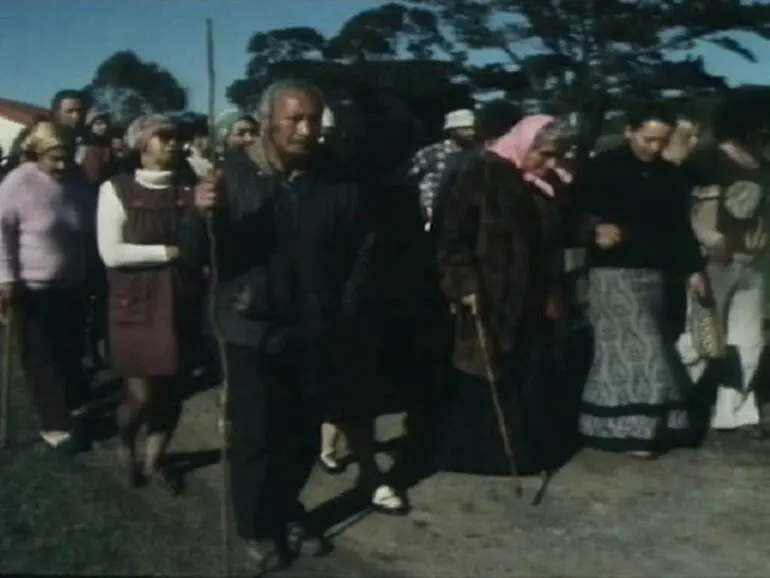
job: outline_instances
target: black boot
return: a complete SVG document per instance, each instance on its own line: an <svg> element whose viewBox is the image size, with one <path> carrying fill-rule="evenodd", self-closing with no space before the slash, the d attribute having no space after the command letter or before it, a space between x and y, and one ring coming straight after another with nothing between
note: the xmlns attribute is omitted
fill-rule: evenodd
<svg viewBox="0 0 770 578"><path fill-rule="evenodd" d="M289 548L295 555L308 556L316 557L321 556L330 552L332 548L330 543L321 534L308 529L304 524L298 521L287 523L286 541Z"/></svg>

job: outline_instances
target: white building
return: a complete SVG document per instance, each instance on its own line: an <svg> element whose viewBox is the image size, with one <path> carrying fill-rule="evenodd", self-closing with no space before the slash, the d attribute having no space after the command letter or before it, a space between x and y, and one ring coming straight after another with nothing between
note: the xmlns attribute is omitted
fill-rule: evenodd
<svg viewBox="0 0 770 578"><path fill-rule="evenodd" d="M4 99L0 98L0 146L3 156L7 156L12 144L19 133L24 127L32 123L36 118L47 114L46 110L40 107L16 101Z"/></svg>

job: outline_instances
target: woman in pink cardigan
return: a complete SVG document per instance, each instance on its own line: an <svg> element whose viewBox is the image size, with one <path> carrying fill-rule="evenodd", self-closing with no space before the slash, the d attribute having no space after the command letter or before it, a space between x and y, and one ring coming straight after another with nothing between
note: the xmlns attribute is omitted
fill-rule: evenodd
<svg viewBox="0 0 770 578"><path fill-rule="evenodd" d="M4 322L12 309L18 320L18 334L21 363L41 425L41 437L52 449L70 452L78 449L72 413L85 402L86 384L81 365L84 301L82 286L85 278L87 249L93 226L93 196L73 168L74 147L69 138L53 123L41 122L34 126L24 143L25 157L30 160L11 171L0 184L0 308Z"/></svg>

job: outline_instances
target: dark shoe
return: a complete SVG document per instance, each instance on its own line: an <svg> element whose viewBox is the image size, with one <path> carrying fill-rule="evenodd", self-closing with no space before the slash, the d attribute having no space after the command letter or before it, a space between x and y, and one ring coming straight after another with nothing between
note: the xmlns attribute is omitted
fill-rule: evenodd
<svg viewBox="0 0 770 578"><path fill-rule="evenodd" d="M249 540L245 542L245 551L249 558L257 567L258 571L262 572L266 572L283 569L289 566L292 560L291 554L286 547L279 544L273 540Z"/></svg>
<svg viewBox="0 0 770 578"><path fill-rule="evenodd" d="M754 426L748 426L744 427L740 430L742 434L750 439L757 441L765 441L770 439L770 429L761 425L756 425Z"/></svg>
<svg viewBox="0 0 770 578"><path fill-rule="evenodd" d="M172 496L178 496L184 489L182 477L176 472L164 467L162 467L150 474L146 473L144 475L148 484L156 487L162 490Z"/></svg>
<svg viewBox="0 0 770 578"><path fill-rule="evenodd" d="M345 465L337 459L336 454L322 454L319 455L318 462L320 466L327 474L336 475L343 473L346 469Z"/></svg>
<svg viewBox="0 0 770 578"><path fill-rule="evenodd" d="M142 474L138 465L133 457L129 453L124 450L118 449L118 461L121 475L128 487L134 489L141 487L146 484L146 480Z"/></svg>
<svg viewBox="0 0 770 578"><path fill-rule="evenodd" d="M330 543L322 536L314 533L309 530L302 524L298 522L290 522L287 526L287 534L286 538L289 549L296 555L314 557L328 554L332 548Z"/></svg>

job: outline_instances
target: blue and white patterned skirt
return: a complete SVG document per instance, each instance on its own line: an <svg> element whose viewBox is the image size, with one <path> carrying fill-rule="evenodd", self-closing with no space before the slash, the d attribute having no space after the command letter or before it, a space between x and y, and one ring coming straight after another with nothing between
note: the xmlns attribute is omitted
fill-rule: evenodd
<svg viewBox="0 0 770 578"><path fill-rule="evenodd" d="M686 404L690 382L672 344L664 338L663 299L663 274L657 270L642 269L596 268L589 272L589 319L593 327L595 343L594 361L584 390L580 420L580 430L586 446L611 451L655 452L690 444L693 436Z"/></svg>

